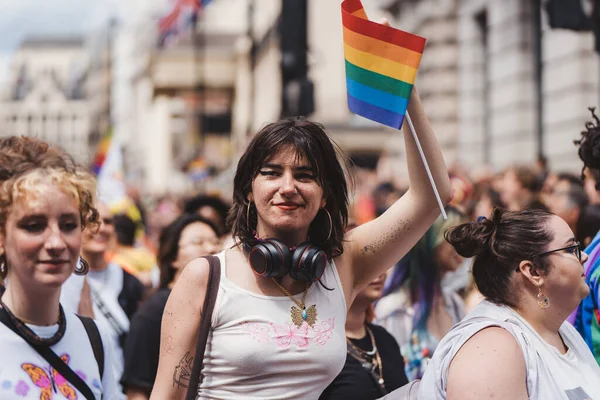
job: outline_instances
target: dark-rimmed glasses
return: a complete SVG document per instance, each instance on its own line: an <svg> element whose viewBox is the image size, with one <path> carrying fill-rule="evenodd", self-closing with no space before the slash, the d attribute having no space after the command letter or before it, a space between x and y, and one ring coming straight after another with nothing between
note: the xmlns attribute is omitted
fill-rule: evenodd
<svg viewBox="0 0 600 400"><path fill-rule="evenodd" d="M537 257L557 252L566 250L573 254L574 253L577 257L580 262L581 260L582 252L580 243L579 242L575 242L574 244L569 246L544 252L536 255L533 257Z"/></svg>
<svg viewBox="0 0 600 400"><path fill-rule="evenodd" d="M575 254L579 261L581 261L582 253L582 251L581 246L579 242L576 242L572 245L557 249L555 249L534 255L533 258L539 257L553 253L561 251L569 251L569 253L574 254ZM519 273L520 269L518 266L515 270Z"/></svg>

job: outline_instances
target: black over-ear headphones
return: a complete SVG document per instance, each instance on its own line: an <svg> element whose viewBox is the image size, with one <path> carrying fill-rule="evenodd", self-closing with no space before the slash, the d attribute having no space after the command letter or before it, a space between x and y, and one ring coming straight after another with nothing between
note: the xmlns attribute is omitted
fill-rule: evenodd
<svg viewBox="0 0 600 400"><path fill-rule="evenodd" d="M325 252L311 242L305 242L299 245L294 249L290 249L283 243L275 239L270 238L262 240L253 247L245 244L244 247L248 255L250 264L254 272L262 277L273 278L280 278L287 274L295 280L309 282L315 282L319 280L323 274L328 262Z"/></svg>

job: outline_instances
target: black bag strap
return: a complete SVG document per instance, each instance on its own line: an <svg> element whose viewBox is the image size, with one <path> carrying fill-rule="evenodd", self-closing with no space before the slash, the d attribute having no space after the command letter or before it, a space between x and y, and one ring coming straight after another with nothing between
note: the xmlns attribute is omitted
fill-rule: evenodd
<svg viewBox="0 0 600 400"><path fill-rule="evenodd" d="M217 296L219 290L220 276L221 271L219 258L215 256L205 256L209 263L209 275L201 318L195 355L193 362L193 366L190 378L190 383L186 395L186 400L194 400L196 399L199 386L202 382L203 378L201 374L205 349L206 347L212 320L212 316Z"/></svg>
<svg viewBox="0 0 600 400"><path fill-rule="evenodd" d="M85 329L91 344L93 350L94 356L97 362L100 376L100 380L102 380L104 371L104 351L102 339L100 333L96 324L92 318L84 316L77 315L81 321Z"/></svg>
<svg viewBox="0 0 600 400"><path fill-rule="evenodd" d="M32 342L26 337L22 335L14 324L10 319L5 309L0 307L0 321L24 340L34 349L65 379L70 383L88 400L96 400L96 398L87 384L55 353L47 346L40 346Z"/></svg>

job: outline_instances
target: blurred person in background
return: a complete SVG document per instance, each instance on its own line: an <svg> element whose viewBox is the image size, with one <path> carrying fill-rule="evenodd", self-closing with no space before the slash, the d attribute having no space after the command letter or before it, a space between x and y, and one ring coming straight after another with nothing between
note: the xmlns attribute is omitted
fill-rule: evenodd
<svg viewBox="0 0 600 400"><path fill-rule="evenodd" d="M89 397L97 399L118 399L115 377L112 370L112 352L102 328L98 329L92 320L77 317L74 313L64 310L59 301L62 288L68 277L74 274L84 275L89 267L80 259L83 231L94 230L98 227L99 217L94 205L96 186L95 179L78 167L64 151L35 139L24 137L0 138L0 278L5 281L6 287L0 286L0 380L0 398L4 400L22 399L83 398L87 389ZM69 376L62 377L56 370L59 366L42 355L44 351L54 353L81 383Z"/></svg>
<svg viewBox="0 0 600 400"><path fill-rule="evenodd" d="M588 348L576 330L565 319L590 291L585 282L583 264L588 257L582 251L567 223L559 217L545 211L532 209L516 212L494 209L491 218L483 218L451 228L446 234L447 241L464 257L474 257L473 274L478 287L485 299L441 340L421 382L419 398L430 400L477 400L490 398L524 400L545 400L600 399L600 370Z"/></svg>
<svg viewBox="0 0 600 400"><path fill-rule="evenodd" d="M582 179L570 173L561 173L556 175L556 179L554 185L545 199L545 203L549 211L565 220L573 232L578 237L577 226L582 210L588 205L588 198L583 185Z"/></svg>
<svg viewBox="0 0 600 400"><path fill-rule="evenodd" d="M600 229L600 204L589 204L581 211L577 224L576 239L585 247L590 246Z"/></svg>
<svg viewBox="0 0 600 400"><path fill-rule="evenodd" d="M144 246L136 244L136 233L139 227L131 218L124 214L118 214L113 217L113 223L116 239L116 244L110 261L118 265L130 274L134 276L148 289L158 286L158 282L160 273L156 263L156 258L154 254Z"/></svg>
<svg viewBox="0 0 600 400"><path fill-rule="evenodd" d="M321 400L364 400L377 399L408 383L404 370L404 361L398 345L394 337L382 327L372 323L374 316L373 303L379 299L383 290L386 274L382 274L361 291L357 295L348 312L345 327L347 343L347 352L346 361L341 372L325 390L319 398Z"/></svg>
<svg viewBox="0 0 600 400"><path fill-rule="evenodd" d="M123 370L123 347L130 325L130 319L141 303L144 292L144 287L140 281L117 264L108 261L108 253L115 239L114 218L107 205L100 202L96 206L101 222L100 229L96 232L84 231L81 255L88 263L90 268L87 277L90 288L94 314L96 321L110 333L110 340L114 349L113 367L116 378L121 377Z"/></svg>
<svg viewBox="0 0 600 400"><path fill-rule="evenodd" d="M162 230L160 238L158 254L158 260L160 268L160 289L142 305L131 321L130 329L125 348L125 363L123 376L121 381L127 395L127 400L149 399L156 376L159 358L161 327L161 321L168 297L175 283L186 265L193 260L203 256L212 254L220 250L217 226L210 220L195 214L184 214Z"/></svg>
<svg viewBox="0 0 600 400"><path fill-rule="evenodd" d="M596 360L600 365L600 244L600 231L599 231L584 252L590 256L585 266L586 282L590 289L589 295L584 298L575 313L570 315L569 319L582 336L594 355ZM600 122L593 108L590 108L594 122L586 122L586 128L581 134L581 138L574 143L578 146L578 154L583 163L582 177L586 180L586 185L589 185L589 181L593 182L596 191L600 193Z"/></svg>
<svg viewBox="0 0 600 400"><path fill-rule="evenodd" d="M514 211L528 209L542 209L547 210L547 207L540 201L540 193L543 183L543 176L538 173L534 168L522 165L509 168L505 171L502 181L500 195L502 201L508 209Z"/></svg>
<svg viewBox="0 0 600 400"><path fill-rule="evenodd" d="M409 380L420 379L426 369L428 360L434 352L438 342L451 328L465 316L464 302L457 293L441 285L444 275L459 268L464 260L444 239L444 231L465 221L464 215L454 208L447 207L448 220L444 220L440 217L403 259L400 260L388 276L382 298L377 303L375 309L377 323L386 329L393 335L400 347L406 362L406 374Z"/></svg>
<svg viewBox="0 0 600 400"><path fill-rule="evenodd" d="M213 222L213 224L217 227L220 237L229 233L230 231L227 226L227 216L229 212L230 206L217 196L200 194L185 201L184 206L184 213L194 214L195 213Z"/></svg>
<svg viewBox="0 0 600 400"><path fill-rule="evenodd" d="M477 183L474 188L473 195L468 204L466 214L473 220L480 216L490 216L494 207L506 208L505 204L503 203L499 193L488 183Z"/></svg>

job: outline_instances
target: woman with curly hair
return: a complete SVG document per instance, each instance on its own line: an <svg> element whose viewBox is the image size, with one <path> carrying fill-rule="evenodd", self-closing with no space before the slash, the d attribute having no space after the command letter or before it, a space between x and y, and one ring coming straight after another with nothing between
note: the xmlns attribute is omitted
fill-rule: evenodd
<svg viewBox="0 0 600 400"><path fill-rule="evenodd" d="M119 397L114 391L116 383L111 370L111 357L94 322L63 310L59 301L62 285L72 273L85 274L88 266L80 260L82 230L98 228L98 213L94 207L95 180L92 176L78 169L70 157L59 149L34 139L11 137L0 140L0 275L6 284L1 290L0 311L0 398L9 400L25 398L56 399L114 399Z"/></svg>

